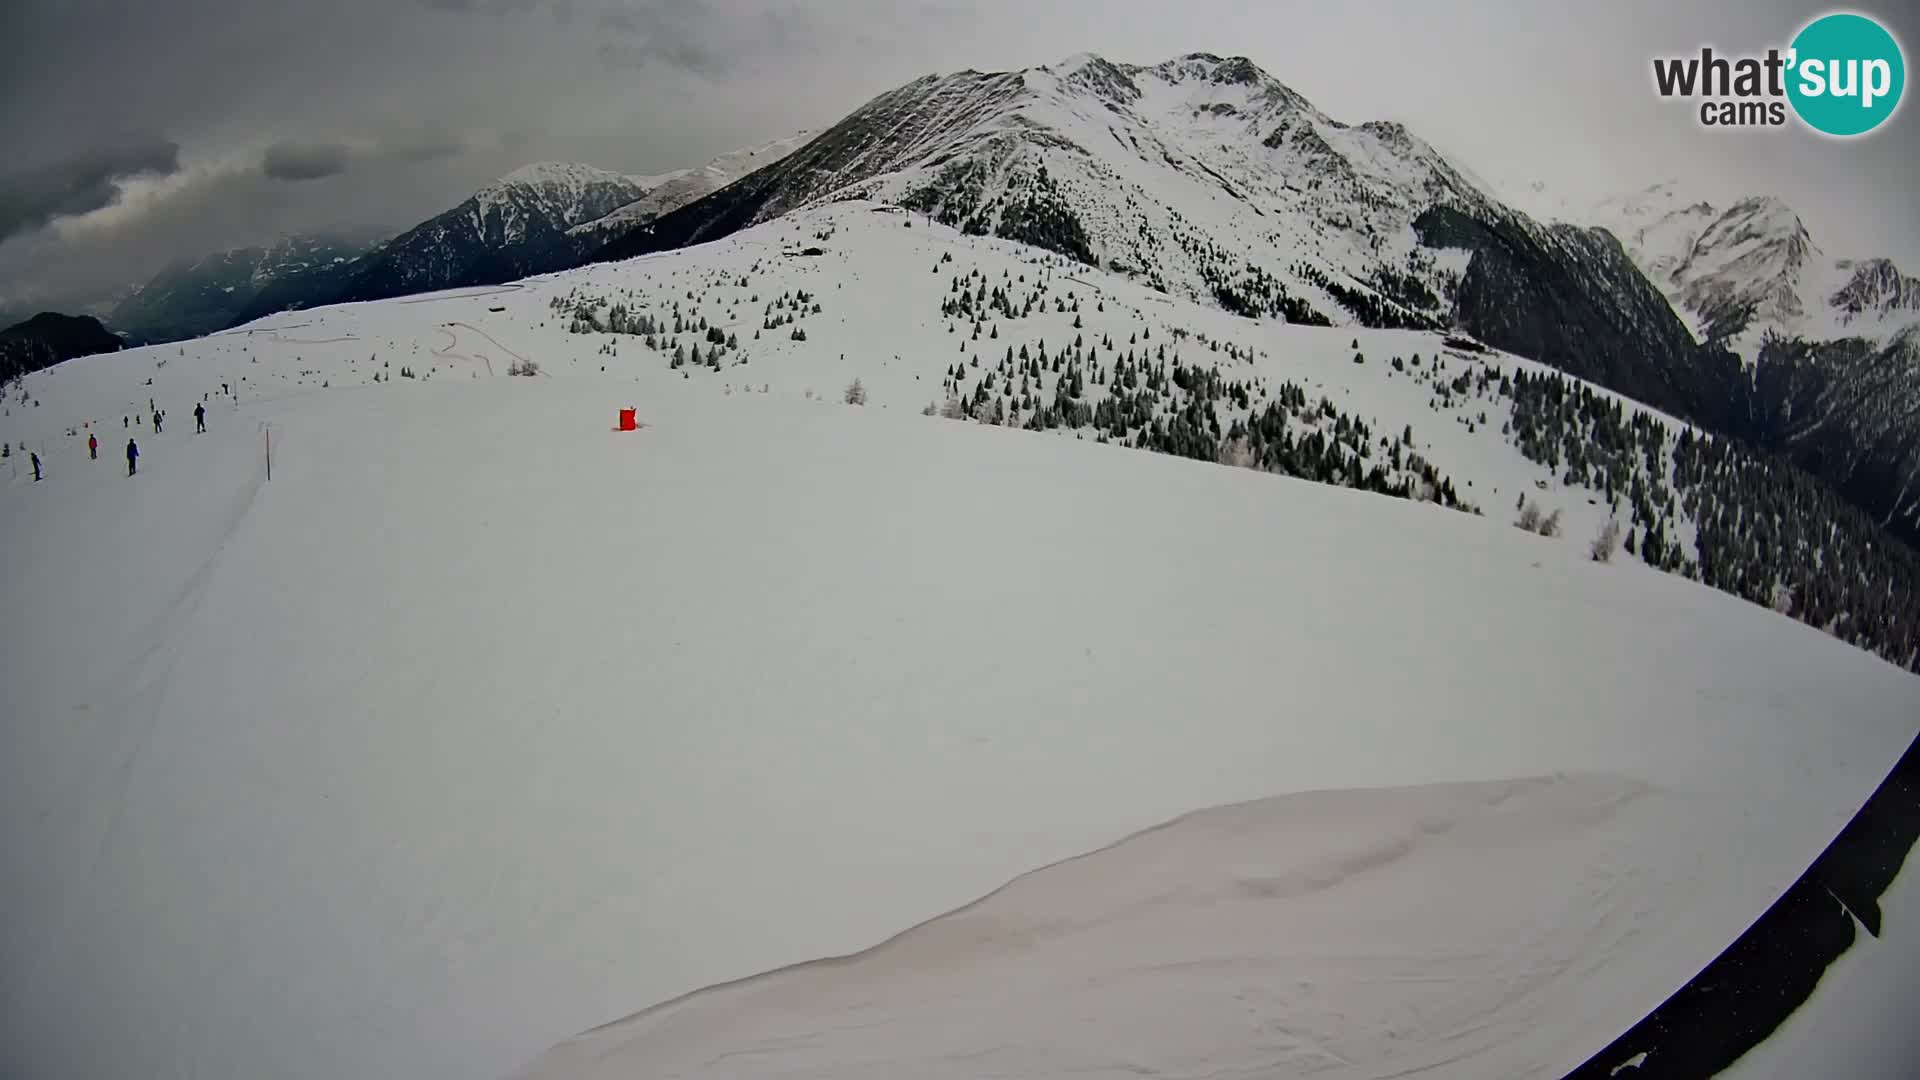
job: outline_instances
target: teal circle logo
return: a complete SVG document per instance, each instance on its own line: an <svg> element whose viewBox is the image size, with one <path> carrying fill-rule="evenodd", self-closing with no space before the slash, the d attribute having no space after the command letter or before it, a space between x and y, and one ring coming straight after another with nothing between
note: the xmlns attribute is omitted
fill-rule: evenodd
<svg viewBox="0 0 1920 1080"><path fill-rule="evenodd" d="M1791 43L1787 95L1797 115L1812 128L1829 136L1848 137L1869 133L1890 118L1898 107L1904 87L1904 58L1893 35L1872 18L1852 13L1835 13L1818 18L1801 29Z"/></svg>

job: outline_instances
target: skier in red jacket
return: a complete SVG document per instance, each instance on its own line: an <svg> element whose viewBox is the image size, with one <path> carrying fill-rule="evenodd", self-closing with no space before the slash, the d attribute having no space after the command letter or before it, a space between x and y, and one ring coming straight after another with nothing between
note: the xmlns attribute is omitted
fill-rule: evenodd
<svg viewBox="0 0 1920 1080"><path fill-rule="evenodd" d="M88 444L90 459L97 460L97 453L98 443L96 435L90 434Z"/></svg>

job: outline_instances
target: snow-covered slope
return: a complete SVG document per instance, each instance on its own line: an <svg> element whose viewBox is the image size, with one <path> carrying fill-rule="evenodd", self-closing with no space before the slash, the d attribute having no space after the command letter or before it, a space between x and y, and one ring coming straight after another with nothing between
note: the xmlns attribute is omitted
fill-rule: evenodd
<svg viewBox="0 0 1920 1080"><path fill-rule="evenodd" d="M803 130L791 136L717 156L702 166L644 179L646 194L602 217L574 226L569 233L587 244L602 244L627 231L706 196L747 174L780 160L813 138L815 133Z"/></svg>
<svg viewBox="0 0 1920 1080"><path fill-rule="evenodd" d="M1007 241L966 235L875 203L842 202L682 252L478 289L284 314L191 344L83 359L28 377L0 420L0 438L42 452L46 482L0 465L0 523L10 543L0 602L31 625L0 659L1 838L0 967L14 993L0 1019L0 1072L88 1078L175 1071L211 1076L505 1076L568 1037L707 986L869 948L1026 873L1201 809L1259 799L1123 845L846 965L823 964L676 1006L659 1045L720 1075L853 1074L915 1048L914 1076L979 1070L954 1056L992 1045L1061 1050L994 1061L1019 1075L1190 1074L1239 1062L1275 1075L1556 1075L1595 1051L1702 967L1813 861L1920 728L1920 681L1858 648L1631 558L1596 565L1587 544L1614 507L1566 461L1537 466L1502 429L1520 420L1499 382L1549 378L1540 364L1450 347L1440 333L1259 324ZM1101 442L1194 450L1400 490L1403 500ZM654 1070L652 1017L596 1037L626 1072ZM117 451L150 397L169 414L129 479ZM1565 515L1560 537L1525 534L1506 523L1523 495ZM1202 998L1181 968L1232 972L1242 996ZM963 411L1046 428L1019 432L921 414L952 399ZM1661 528L1689 545L1694 524L1677 510ZM104 430L105 461L86 459L87 424ZM1111 1006L1132 1023L1072 1031ZM206 398L210 433L191 435L191 405ZM1446 489L1486 517L1430 505ZM534 1072L575 1075L572 1049ZM610 431L628 404L647 426Z"/></svg>
<svg viewBox="0 0 1920 1080"><path fill-rule="evenodd" d="M1652 935L1685 949L1715 917L1682 913L1670 897L1685 890L1683 869L1666 861L1662 819L1695 827L1704 804L1620 775L1558 775L1513 782L1314 792L1205 811L1016 881L986 898L852 957L793 967L690 995L569 1040L522 1070L528 1080L612 1080L636 1076L830 1078L1030 1076L1562 1077L1645 990L1612 949L1638 954ZM1794 1047L1826 1068L1755 1076L1832 1074L1900 1080L1919 1059L1896 1014L1914 973L1882 970L1880 992L1849 1004L1879 1010L1846 1041ZM1633 1057L1602 1061L1599 1074L1632 1075ZM1681 1076L1658 1046L1654 1075ZM1540 943L1523 969L1517 941Z"/></svg>
<svg viewBox="0 0 1920 1080"><path fill-rule="evenodd" d="M448 317L492 335L477 346L456 327L416 325L376 349L385 358L402 345L414 374L431 378L437 352L481 357L483 370L500 375L528 360L560 374L664 365L685 377L828 398L860 377L878 404L949 411L981 420L1262 468L1509 517L1525 497L1564 514L1563 533L1582 545L1613 519L1634 556L1782 609L1908 666L1920 644L1920 613L1903 593L1867 595L1861 582L1906 582L1909 566L1869 522L1846 517L1824 492L1739 455L1729 458L1676 419L1561 377L1551 369L1435 332L1311 327L1252 321L1018 243L958 233L885 204L836 200L710 245L480 290ZM358 305L275 317L246 329L251 336L292 332L304 360L337 359L345 368L261 374L298 387L396 376L395 368L365 366ZM442 311L446 296L403 299L406 311ZM1703 514L1716 524L1704 539L1695 527Z"/></svg>

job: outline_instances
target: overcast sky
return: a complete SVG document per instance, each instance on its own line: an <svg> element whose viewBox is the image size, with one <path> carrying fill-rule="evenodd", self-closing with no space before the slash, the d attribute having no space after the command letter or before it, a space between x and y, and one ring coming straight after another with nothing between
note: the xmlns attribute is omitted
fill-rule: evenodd
<svg viewBox="0 0 1920 1080"><path fill-rule="evenodd" d="M1792 202L1829 255L1888 254L1920 274L1920 116L1909 104L1882 132L1855 142L1826 141L1795 128L1733 133L1700 130L1691 108L1652 95L1648 60L1713 45L1734 52L1777 45L1824 6L1761 0L1557 4L1551 0L1312 0L811 0L0 0L0 102L0 302L32 288L65 292L138 282L168 260L337 225L407 226L453 205L491 178L532 160L576 160L631 173L668 172L731 149L831 123L873 95L929 72L1031 66L1090 50L1120 61L1150 63L1192 51L1246 56L1339 120L1396 119L1496 186L1542 181L1578 201L1675 177L1711 198L1771 192ZM1920 40L1920 10L1909 1L1873 9L1906 42Z"/></svg>

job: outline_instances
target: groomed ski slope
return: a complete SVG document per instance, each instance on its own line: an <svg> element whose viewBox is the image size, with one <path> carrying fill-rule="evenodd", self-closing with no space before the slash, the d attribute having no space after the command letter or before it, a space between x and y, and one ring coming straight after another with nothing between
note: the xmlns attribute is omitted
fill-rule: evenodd
<svg viewBox="0 0 1920 1080"><path fill-rule="evenodd" d="M46 445L48 480L0 487L8 647L0 652L1 1074L83 1077L565 1076L649 1072L676 1054L694 1076L976 1074L987 1064L1027 1075L1219 1074L1472 1077L1555 1074L1598 1050L1706 964L1801 873L1872 791L1920 726L1920 681L1812 629L1670 575L1586 561L1583 529L1551 541L1486 518L1233 468L918 415L922 380L868 352L872 406L841 405L833 353L767 351L734 373L674 373L626 348L599 374L596 337L542 328L524 289L287 314L250 333L84 360L32 377L1 434ZM543 1057L555 1043L706 987L868 949L1037 869L1102 848L852 962L780 972L603 1030ZM152 392L170 413L129 480L111 417ZM1479 482L1533 489L1525 461L1462 433L1488 464ZM191 400L244 373L243 394L192 435ZM88 418L108 424L99 463L59 432ZM436 374L372 386L369 354ZM533 348L549 376L488 377ZM860 296L876 334L910 315ZM640 405L644 430L610 431L625 404ZM673 274L670 259L605 269Z"/></svg>

